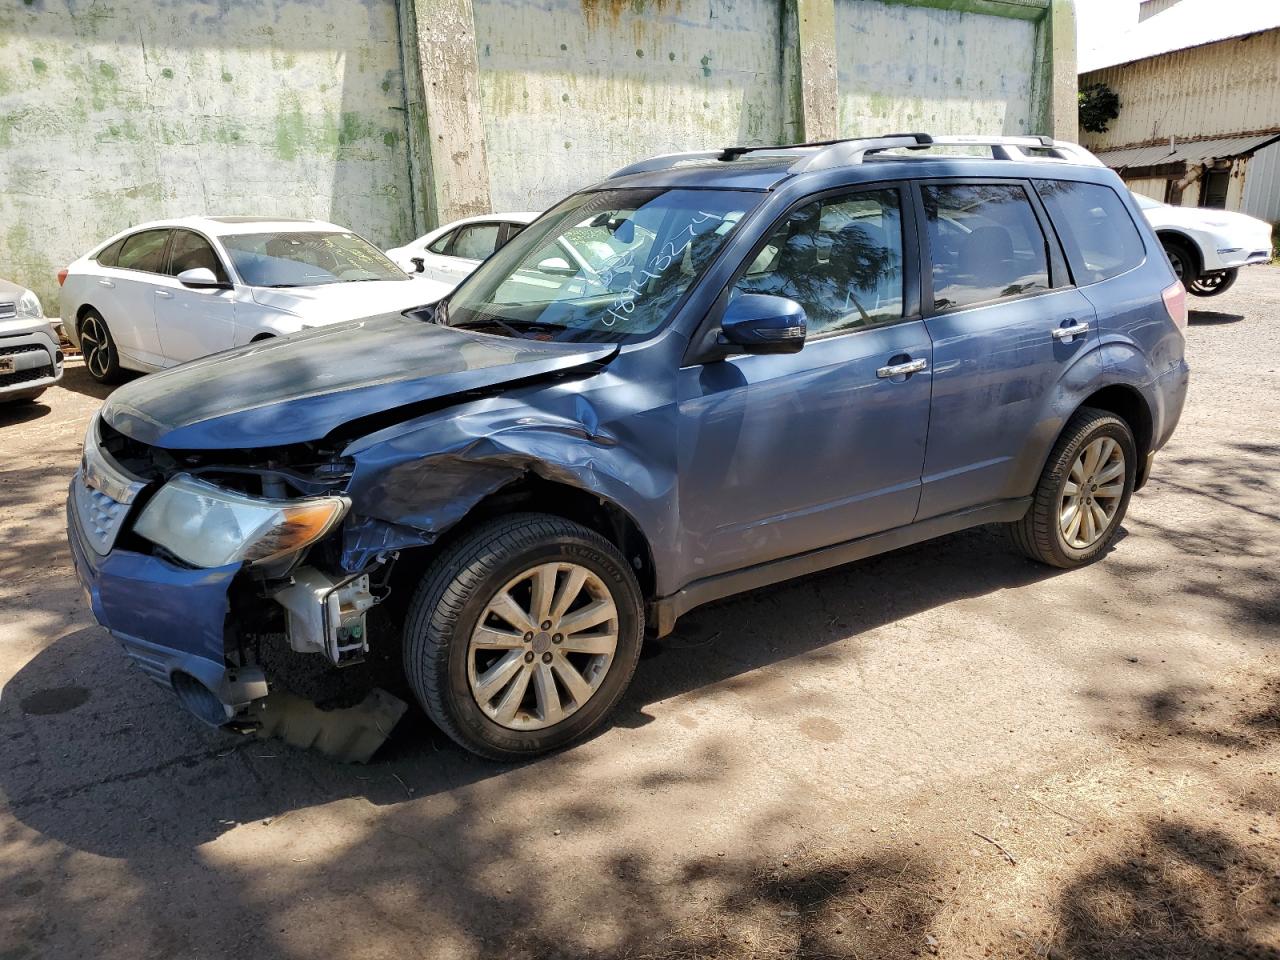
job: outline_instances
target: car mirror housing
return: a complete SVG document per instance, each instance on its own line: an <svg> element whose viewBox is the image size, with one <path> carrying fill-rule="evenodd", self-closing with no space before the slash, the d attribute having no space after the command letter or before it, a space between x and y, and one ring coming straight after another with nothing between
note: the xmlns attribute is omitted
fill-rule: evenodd
<svg viewBox="0 0 1280 960"><path fill-rule="evenodd" d="M175 278L185 286L192 289L231 289L231 284L218 280L213 271L206 267L197 267L181 271Z"/></svg>
<svg viewBox="0 0 1280 960"><path fill-rule="evenodd" d="M807 320L803 307L795 301L784 297L760 294L742 294L728 304L721 322L720 344L733 346L754 354L795 353L804 348L807 332Z"/></svg>

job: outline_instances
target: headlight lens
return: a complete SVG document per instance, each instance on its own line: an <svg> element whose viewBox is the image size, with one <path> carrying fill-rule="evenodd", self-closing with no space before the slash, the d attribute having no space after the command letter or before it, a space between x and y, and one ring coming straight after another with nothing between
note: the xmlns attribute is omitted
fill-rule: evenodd
<svg viewBox="0 0 1280 960"><path fill-rule="evenodd" d="M24 319L43 319L43 312L41 304L35 293L27 289L18 300L16 310L17 317Z"/></svg>
<svg viewBox="0 0 1280 960"><path fill-rule="evenodd" d="M258 563L270 561L295 552L325 536L346 512L350 502L343 497L329 496L290 500L274 500L250 497L183 474L169 481L148 503L134 528L137 533L194 566L203 568L222 567L237 562Z"/></svg>

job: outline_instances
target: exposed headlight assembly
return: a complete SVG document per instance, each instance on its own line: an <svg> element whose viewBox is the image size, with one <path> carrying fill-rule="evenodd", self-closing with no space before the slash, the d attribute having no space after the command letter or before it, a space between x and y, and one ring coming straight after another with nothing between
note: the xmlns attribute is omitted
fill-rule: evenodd
<svg viewBox="0 0 1280 960"><path fill-rule="evenodd" d="M264 499L234 492L183 473L170 480L148 503L134 528L137 533L195 567L212 568L239 562L254 564L268 562L296 552L322 538L337 524L351 504L345 497L327 496L288 500Z"/></svg>

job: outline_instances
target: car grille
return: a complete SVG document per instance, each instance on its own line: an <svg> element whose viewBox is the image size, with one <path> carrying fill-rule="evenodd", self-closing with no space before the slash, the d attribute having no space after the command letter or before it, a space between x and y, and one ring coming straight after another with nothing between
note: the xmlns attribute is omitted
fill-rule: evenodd
<svg viewBox="0 0 1280 960"><path fill-rule="evenodd" d="M0 356L7 356L42 351L46 349L38 344L23 344L23 345L4 347L0 347Z"/></svg>
<svg viewBox="0 0 1280 960"><path fill-rule="evenodd" d="M16 315L17 302L5 301L0 301L0 320L13 319Z"/></svg>
<svg viewBox="0 0 1280 960"><path fill-rule="evenodd" d="M52 365L46 364L42 366L9 374L0 375L0 388L8 387L52 377L54 376L54 369Z"/></svg>
<svg viewBox="0 0 1280 960"><path fill-rule="evenodd" d="M132 504L118 502L101 491L89 488L79 476L73 486L73 496L82 534L94 551L100 555L106 555L110 550Z"/></svg>

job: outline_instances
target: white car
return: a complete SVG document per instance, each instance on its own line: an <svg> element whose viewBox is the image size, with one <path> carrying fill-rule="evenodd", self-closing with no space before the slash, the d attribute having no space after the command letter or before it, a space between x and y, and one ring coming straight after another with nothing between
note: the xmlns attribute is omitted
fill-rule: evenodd
<svg viewBox="0 0 1280 960"><path fill-rule="evenodd" d="M408 277L368 241L339 226L321 221L234 217L190 217L143 224L116 235L60 272L62 318L69 338L82 351L89 374L101 382L114 382L122 368L149 372L244 344L305 329L436 303L452 286Z"/></svg>
<svg viewBox="0 0 1280 960"><path fill-rule="evenodd" d="M30 401L36 398L61 378L63 371L63 355L54 322L45 318L39 299L32 291L18 284L0 279L0 401Z"/></svg>
<svg viewBox="0 0 1280 960"><path fill-rule="evenodd" d="M387 256L407 273L455 286L478 267L484 260L541 214L531 212L500 213L464 218L440 227L405 245L386 251Z"/></svg>
<svg viewBox="0 0 1280 960"><path fill-rule="evenodd" d="M1135 193L1136 201L1161 241L1176 274L1190 293L1206 297L1223 293L1234 283L1240 267L1269 262L1272 256L1272 228L1270 223L1241 214L1212 208L1171 206Z"/></svg>

